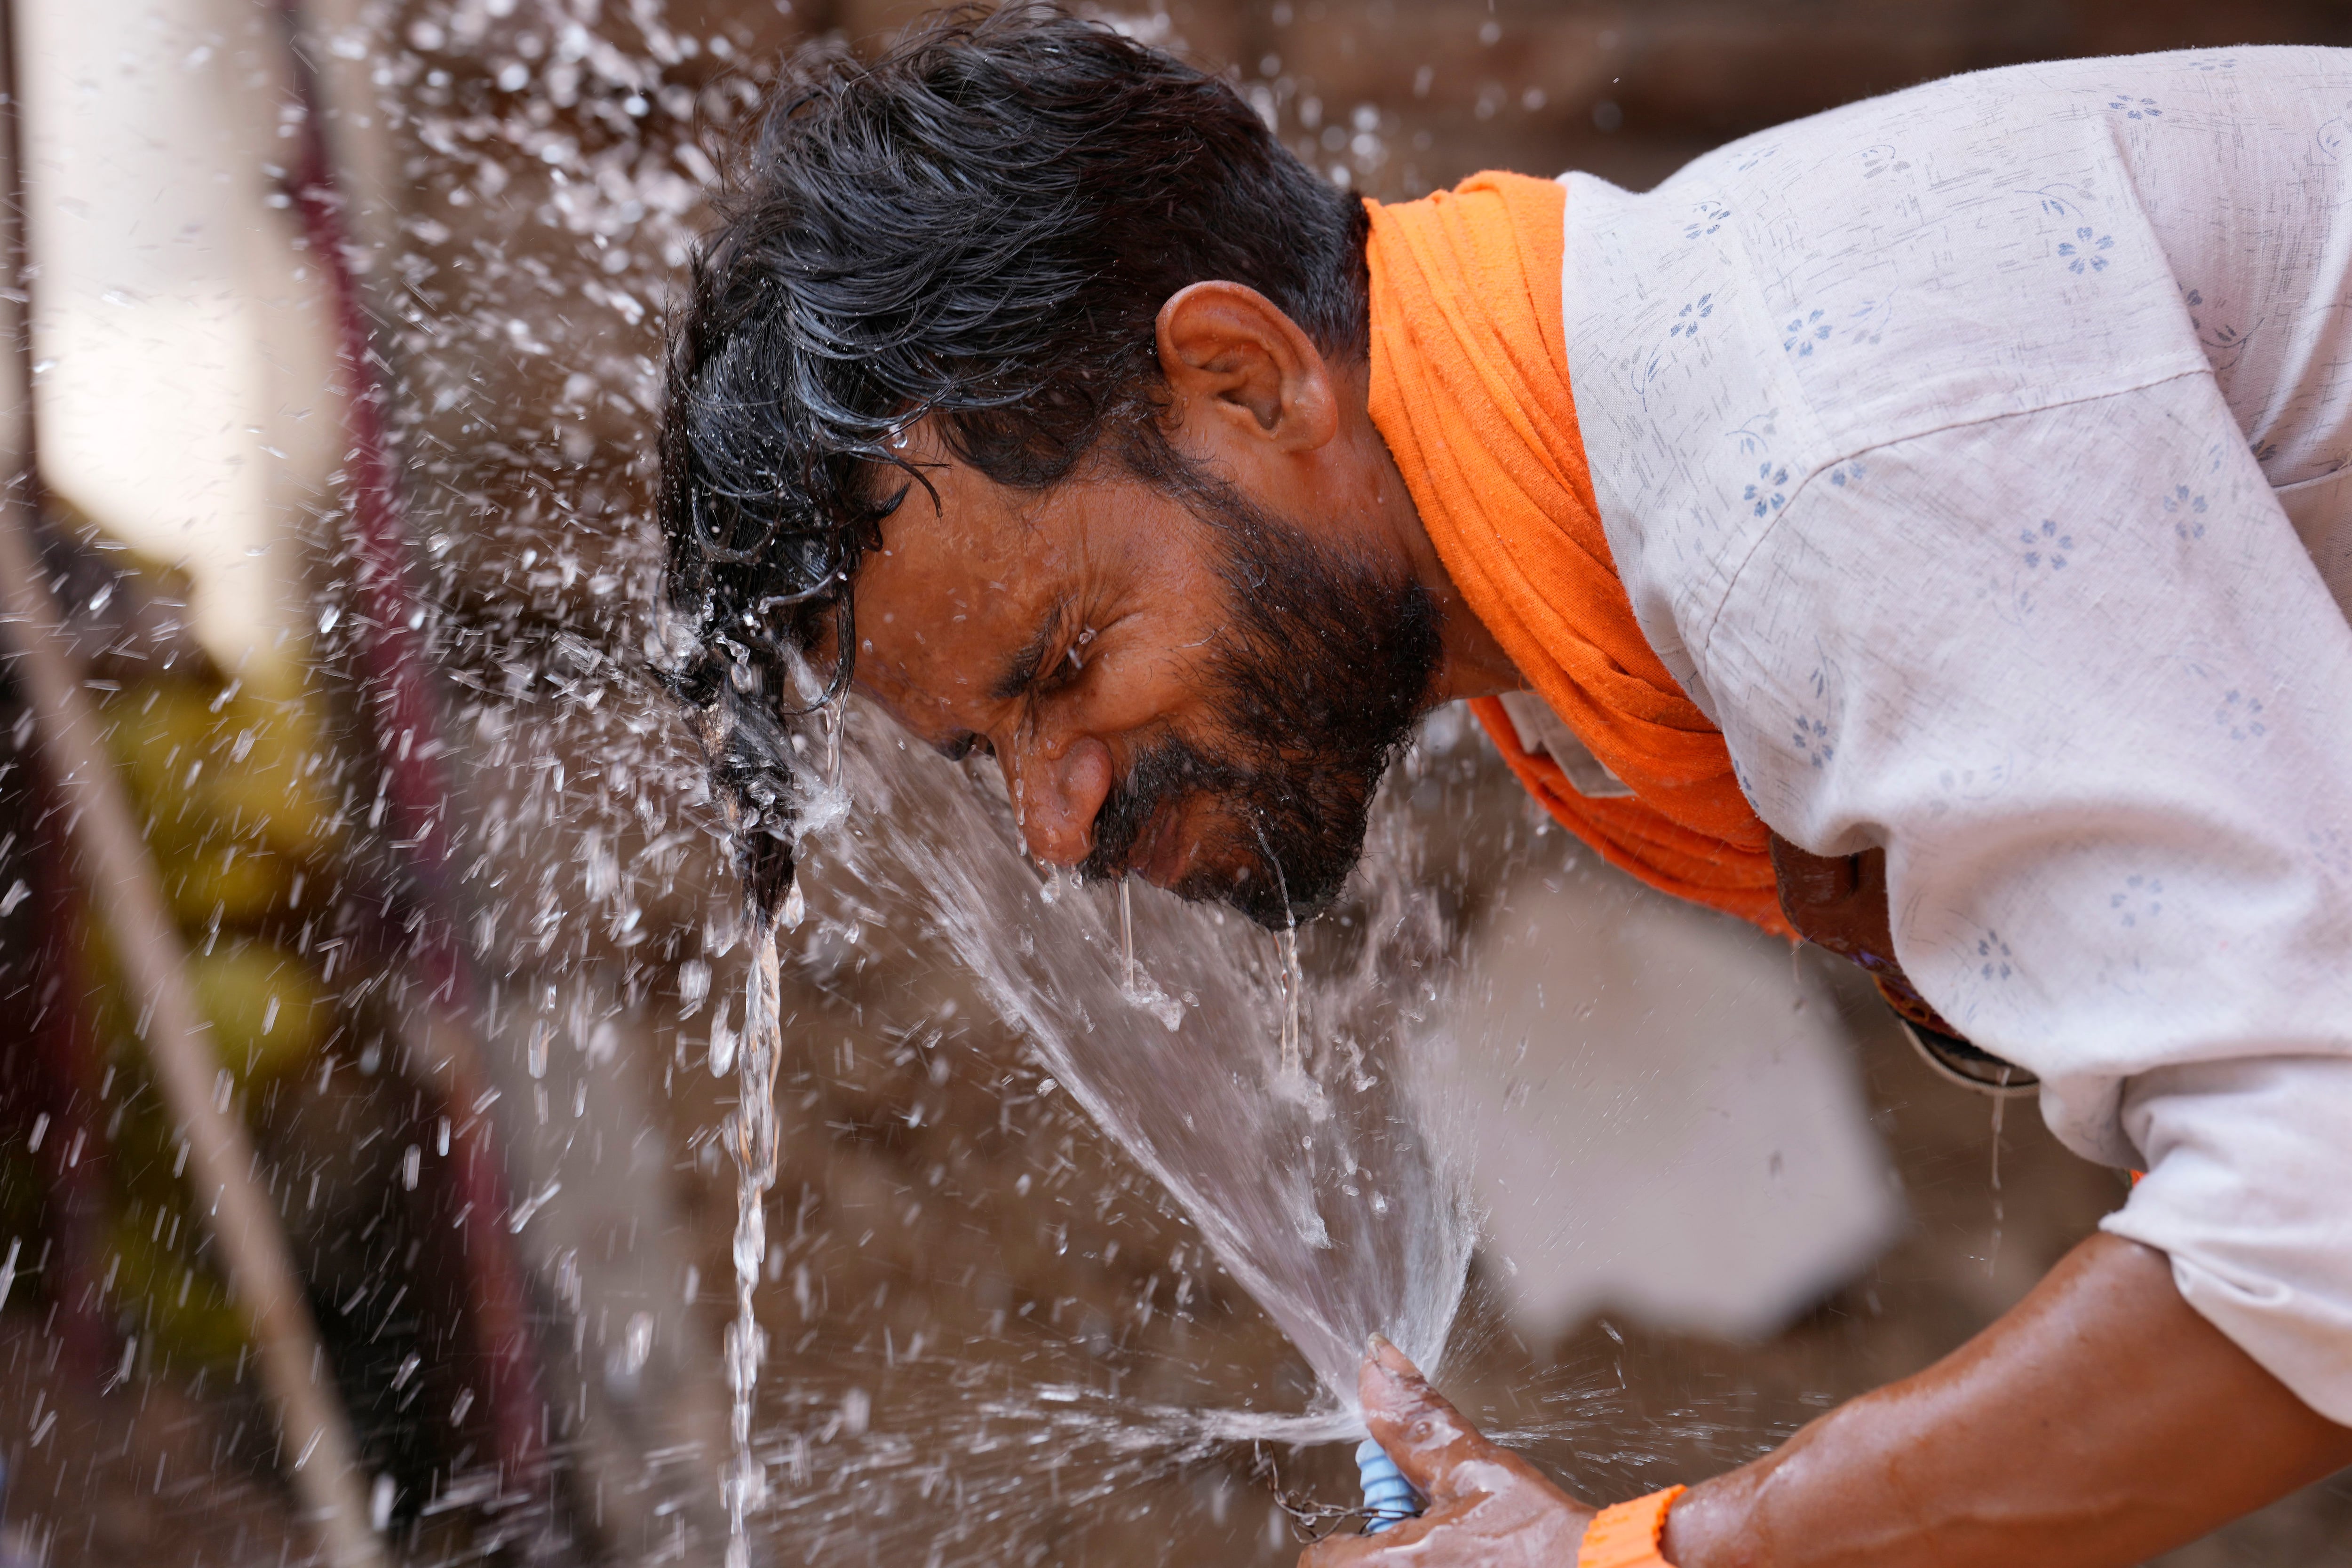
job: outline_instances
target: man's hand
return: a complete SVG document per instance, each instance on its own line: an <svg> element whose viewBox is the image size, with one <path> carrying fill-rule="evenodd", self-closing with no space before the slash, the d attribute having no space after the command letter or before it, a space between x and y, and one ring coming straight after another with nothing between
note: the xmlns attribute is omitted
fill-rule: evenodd
<svg viewBox="0 0 2352 1568"><path fill-rule="evenodd" d="M1416 1568L1572 1568L1582 1534L1594 1511L1567 1496L1519 1458L1495 1446L1426 1384L1419 1371L1392 1345L1381 1339L1360 1373L1360 1391L1368 1426L1402 1471L1429 1502L1425 1514L1377 1536L1334 1536L1312 1546L1301 1556L1300 1568L1409 1563Z"/></svg>
<svg viewBox="0 0 2352 1568"><path fill-rule="evenodd" d="M1679 1568L2116 1568L2141 1562L2352 1462L2352 1430L2320 1416L2180 1299L2163 1254L2110 1235L2085 1240L2014 1310L1942 1363L1823 1416L1771 1455L1694 1487L1668 1515L1660 1552ZM1299 1568L1392 1563L1408 1568L1573 1568L1591 1511L1481 1436L1384 1342L1359 1378L1370 1428L1431 1505L1426 1515L1379 1536L1334 1538L1309 1549Z"/></svg>

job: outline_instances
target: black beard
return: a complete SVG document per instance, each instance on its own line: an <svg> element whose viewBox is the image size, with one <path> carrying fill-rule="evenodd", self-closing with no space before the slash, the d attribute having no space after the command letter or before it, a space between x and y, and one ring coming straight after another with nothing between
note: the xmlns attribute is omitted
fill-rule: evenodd
<svg viewBox="0 0 2352 1568"><path fill-rule="evenodd" d="M1271 930L1311 918L1336 899L1360 856L1372 798L1388 765L1408 744L1442 658L1438 612L1424 589L1408 576L1386 577L1362 559L1324 548L1303 529L1256 507L1231 486L1195 474L1178 481L1193 510L1224 542L1219 574L1228 592L1230 619L1207 667L1216 750L1170 735L1150 745L1112 789L1096 816L1092 847L1079 872L1091 879L1122 876L1138 838L1155 813L1189 797L1209 797L1223 818L1201 847L1203 864L1171 890L1190 900L1220 899Z"/></svg>

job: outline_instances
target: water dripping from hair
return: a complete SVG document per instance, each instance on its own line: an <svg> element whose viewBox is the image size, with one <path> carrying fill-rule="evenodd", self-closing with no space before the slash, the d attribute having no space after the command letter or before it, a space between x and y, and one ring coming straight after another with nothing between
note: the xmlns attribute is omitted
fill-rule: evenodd
<svg viewBox="0 0 2352 1568"><path fill-rule="evenodd" d="M747 1517L766 1500L766 1469L751 1448L751 1424L760 1369L765 1358L765 1337L756 1320L755 1293L766 1251L765 1199L777 1176L779 1135L772 1100L782 1039L778 1009L781 983L775 911L755 907L751 914L751 939L743 1028L736 1052L740 1098L731 1125L731 1150L738 1167L738 1214L732 1246L737 1312L725 1333L724 1355L730 1393L730 1455L723 1487L730 1530L725 1568L750 1568ZM796 873L783 908L794 919L801 898Z"/></svg>
<svg viewBox="0 0 2352 1568"><path fill-rule="evenodd" d="M846 714L846 695L845 690L825 706L823 721L826 741L826 788L829 792L838 793L841 780L843 742Z"/></svg>

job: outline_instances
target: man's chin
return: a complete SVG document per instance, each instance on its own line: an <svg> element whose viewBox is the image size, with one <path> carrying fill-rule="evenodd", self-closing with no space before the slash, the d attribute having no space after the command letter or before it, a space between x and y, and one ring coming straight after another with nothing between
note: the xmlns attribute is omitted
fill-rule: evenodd
<svg viewBox="0 0 2352 1568"><path fill-rule="evenodd" d="M1360 810L1333 810L1314 824L1294 813L1242 810L1269 824L1270 831L1245 825L1223 801L1195 793L1152 810L1137 831L1099 845L1079 870L1087 880L1112 880L1133 874L1191 903L1223 903L1265 929L1276 931L1314 919L1336 901L1362 854L1366 826ZM1353 817L1353 832L1318 840L1318 831Z"/></svg>
<svg viewBox="0 0 2352 1568"><path fill-rule="evenodd" d="M1296 925L1303 925L1322 914L1331 902L1328 897L1318 901L1293 901L1283 898L1277 890L1270 897L1263 881L1231 888L1221 895L1221 901L1263 928L1276 933Z"/></svg>
<svg viewBox="0 0 2352 1568"><path fill-rule="evenodd" d="M1360 844L1354 852L1334 859L1341 869L1306 886L1288 886L1255 854L1232 864L1193 868L1169 889L1191 903L1222 903L1264 928L1277 932L1295 925L1304 925L1324 913L1337 899L1360 852Z"/></svg>

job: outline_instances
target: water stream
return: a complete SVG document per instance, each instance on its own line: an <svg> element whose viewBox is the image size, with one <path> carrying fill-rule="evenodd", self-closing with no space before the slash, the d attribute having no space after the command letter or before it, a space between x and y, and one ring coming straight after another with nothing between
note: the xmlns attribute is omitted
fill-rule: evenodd
<svg viewBox="0 0 2352 1568"><path fill-rule="evenodd" d="M1150 887L1086 885L1037 869L1021 852L1013 807L992 768L950 763L906 740L877 714L826 726L824 779L805 782L831 825L807 834L793 895L808 911L801 933L755 929L739 1052L737 1317L727 1340L735 1450L727 1479L730 1517L738 1524L730 1568L744 1564L743 1528L768 1496L753 1447L751 1402L761 1359L753 1305L766 1236L761 1212L775 1171L771 1096L778 1057L777 968L827 940L927 946L964 969L1045 1071L1039 1092L1064 1092L1175 1200L1218 1259L1298 1348L1320 1389L1302 1409L1125 1413L1117 1425L1170 1448L1255 1437L1320 1442L1357 1434L1353 1385L1367 1335L1377 1330L1434 1371L1461 1298L1475 1233L1438 1085L1446 1042L1421 1028L1439 988L1441 939L1426 900L1413 894L1413 836L1383 814L1333 942L1312 967L1301 956L1315 928L1266 932L1223 908L1188 905Z"/></svg>

